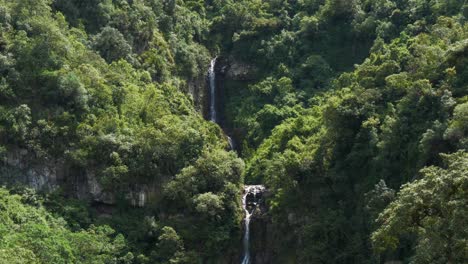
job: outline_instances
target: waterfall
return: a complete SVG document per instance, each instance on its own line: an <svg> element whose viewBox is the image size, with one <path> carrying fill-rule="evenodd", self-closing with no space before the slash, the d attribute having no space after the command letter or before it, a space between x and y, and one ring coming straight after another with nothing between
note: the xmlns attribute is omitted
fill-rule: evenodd
<svg viewBox="0 0 468 264"><path fill-rule="evenodd" d="M250 253L250 222L251 218L257 207L258 202L261 198L261 194L265 191L265 187L261 185L246 185L244 188L244 193L242 199L242 204L245 214L244 225L245 223L245 231L243 239L243 246L244 254L242 264L251 264ZM217 57L211 59L210 66L208 73L208 77L210 93L210 120L215 123L217 123L216 100L216 73L215 69ZM230 149L235 150L235 144L233 139L227 135L226 136L229 143Z"/></svg>
<svg viewBox="0 0 468 264"><path fill-rule="evenodd" d="M250 222L251 218L257 207L257 205L260 199L260 195L265 189L265 187L261 185L246 185L244 188L244 194L242 198L242 204L245 214L245 218L244 222L245 226L243 241L244 255L242 262L242 264L251 264L250 255Z"/></svg>
<svg viewBox="0 0 468 264"><path fill-rule="evenodd" d="M228 142L231 150L235 150L235 145L233 139L229 136L227 136Z"/></svg>
<svg viewBox="0 0 468 264"><path fill-rule="evenodd" d="M215 69L217 57L216 57L212 59L210 63L210 67L208 72L208 76L210 92L210 120L215 123L217 123L216 99L216 69ZM226 134L230 149L233 150L235 149L235 145L234 140L229 136L227 135Z"/></svg>
<svg viewBox="0 0 468 264"><path fill-rule="evenodd" d="M217 119L216 118L216 82L215 77L216 79L215 68L217 56L211 60L210 67L208 73L209 84L210 90L210 119L211 121L216 123Z"/></svg>

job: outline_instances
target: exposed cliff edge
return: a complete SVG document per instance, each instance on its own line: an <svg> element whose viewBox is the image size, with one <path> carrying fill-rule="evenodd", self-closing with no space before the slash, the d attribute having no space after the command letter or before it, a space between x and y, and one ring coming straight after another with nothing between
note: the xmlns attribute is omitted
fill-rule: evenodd
<svg viewBox="0 0 468 264"><path fill-rule="evenodd" d="M205 117L207 117L209 110L209 94L206 83L207 81L205 75L201 75L188 81L187 84L188 93L191 97L194 104L196 110L201 113ZM202 71L205 72L207 71Z"/></svg>
<svg viewBox="0 0 468 264"><path fill-rule="evenodd" d="M267 205L267 201L270 195L269 189L265 189L262 194L258 204L257 209L253 214L251 220L251 231L250 236L252 256L252 264L266 264L274 262L273 256L272 245L272 234L275 232L272 230L271 219L269 215L269 209Z"/></svg>
<svg viewBox="0 0 468 264"><path fill-rule="evenodd" d="M221 58L219 65L218 71L222 74L224 74L226 80L239 81L248 81L256 79L258 73L258 69L254 65L244 62L238 60L231 56L226 58Z"/></svg>
<svg viewBox="0 0 468 264"><path fill-rule="evenodd" d="M93 169L92 168L84 169L75 167L67 162L64 158L38 158L32 150L14 148L6 152L0 171L0 184L10 186L26 186L35 190L48 192L56 190L58 188L62 188L66 194L72 197L97 203L112 205L116 204L118 194L105 190L99 182ZM125 199L132 205L136 207L143 207L148 201L148 197L156 191L148 185L136 185L131 187L123 194Z"/></svg>
<svg viewBox="0 0 468 264"><path fill-rule="evenodd" d="M238 60L232 56L218 56L215 69L216 73L216 90L217 94L216 99L216 106L218 110L217 117L217 122L230 137L233 141L235 150L241 153L242 151L242 140L246 132L243 128L236 127L233 121L238 113L236 110L231 107L231 111L227 111L226 107L229 103L228 98L239 96L242 91L248 89L249 84L256 79L259 71L254 65L244 62Z"/></svg>

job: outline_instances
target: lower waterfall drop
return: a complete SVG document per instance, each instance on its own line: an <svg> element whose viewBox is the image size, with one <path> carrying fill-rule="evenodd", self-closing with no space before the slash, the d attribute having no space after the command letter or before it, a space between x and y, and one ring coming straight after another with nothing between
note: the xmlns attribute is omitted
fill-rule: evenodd
<svg viewBox="0 0 468 264"><path fill-rule="evenodd" d="M257 207L258 203L260 199L259 194L263 193L266 188L262 185L246 185L244 188L244 194L242 198L242 204L245 214L244 225L245 223L245 228L243 240L244 255L243 259L241 263L244 264L251 264L250 253L250 222L251 218Z"/></svg>

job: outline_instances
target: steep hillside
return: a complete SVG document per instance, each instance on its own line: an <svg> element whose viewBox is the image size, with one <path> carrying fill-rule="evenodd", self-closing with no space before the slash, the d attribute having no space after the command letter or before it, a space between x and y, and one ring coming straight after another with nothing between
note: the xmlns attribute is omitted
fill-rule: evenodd
<svg viewBox="0 0 468 264"><path fill-rule="evenodd" d="M468 212L467 177L468 117L468 4L460 0L222 0L0 0L0 187L0 255L0 263L320 263L467 263ZM243 188L244 182L256 186Z"/></svg>

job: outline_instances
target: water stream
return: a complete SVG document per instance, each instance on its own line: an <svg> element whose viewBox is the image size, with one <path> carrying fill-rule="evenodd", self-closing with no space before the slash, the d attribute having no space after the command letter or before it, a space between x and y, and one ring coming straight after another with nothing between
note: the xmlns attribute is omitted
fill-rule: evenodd
<svg viewBox="0 0 468 264"><path fill-rule="evenodd" d="M242 198L242 205L245 213L244 226L245 224L243 242L244 255L242 260L242 264L251 264L250 243L250 222L251 218L254 213L261 198L261 194L264 192L265 188L263 185L246 185L244 188L244 194Z"/></svg>
<svg viewBox="0 0 468 264"><path fill-rule="evenodd" d="M245 214L244 224L245 224L243 241L243 245L244 255L242 259L242 264L251 264L250 239L250 222L251 218L254 213L261 198L261 194L265 191L265 187L261 185L246 185L244 188L244 193L242 199L242 204ZM211 122L217 123L218 121L217 117L216 100L216 62L217 58L216 57L211 60L209 69L208 74L208 80L210 92L210 109L209 115ZM226 135L231 149L234 150L235 148L235 144L232 138Z"/></svg>
<svg viewBox="0 0 468 264"><path fill-rule="evenodd" d="M210 92L210 120L215 123L219 122L218 121L217 119L216 100L216 65L217 57L216 57L212 59L210 63L210 67L208 72L208 76ZM227 135L226 134L231 151L235 149L235 144L232 138Z"/></svg>
<svg viewBox="0 0 468 264"><path fill-rule="evenodd" d="M212 59L210 63L210 67L208 73L209 84L210 92L210 119L211 121L216 123L217 122L216 101L216 74L215 69L217 57L216 57Z"/></svg>

